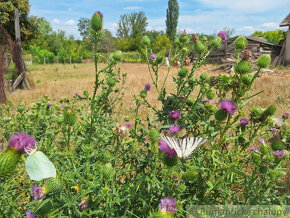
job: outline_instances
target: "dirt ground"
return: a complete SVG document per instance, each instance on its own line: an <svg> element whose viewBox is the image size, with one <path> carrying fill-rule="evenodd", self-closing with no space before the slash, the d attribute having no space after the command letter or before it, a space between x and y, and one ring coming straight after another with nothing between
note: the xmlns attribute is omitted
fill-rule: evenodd
<svg viewBox="0 0 290 218"><path fill-rule="evenodd" d="M81 94L84 90L92 92L94 84L94 64L74 64L70 65L56 64L51 65L35 65L29 66L29 77L35 82L35 87L28 90L17 90L10 94L8 94L8 98L12 101L14 105L21 104L31 104L46 95L47 95L52 99L52 103L57 102L64 97L71 98L77 92ZM271 104L277 104L277 111L279 115L285 112L290 112L290 67L282 70L276 70L275 74L264 73L255 81L254 88L251 92L253 94L263 90L264 92L254 98L249 102L248 107L254 105L258 105L264 108ZM146 64L139 64L121 63L116 67L120 67L121 73L127 73L127 80L125 86L124 108L128 108L133 105L133 95L139 93L144 87L145 83L151 83L148 69ZM197 76L201 73L209 73L211 76L226 72L218 71L211 71L217 66L208 64L203 66L196 73ZM173 91L173 87L172 76L177 75L177 68L172 68L167 81L166 87ZM151 90L148 94L148 100L154 104L157 104L157 93L155 90ZM159 74L160 81L164 80L168 68L164 66L160 69ZM100 68L105 66L101 65Z"/></svg>

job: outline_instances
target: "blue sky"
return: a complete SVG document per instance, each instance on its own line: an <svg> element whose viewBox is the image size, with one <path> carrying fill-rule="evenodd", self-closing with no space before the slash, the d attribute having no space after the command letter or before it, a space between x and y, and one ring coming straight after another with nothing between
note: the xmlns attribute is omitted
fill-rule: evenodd
<svg viewBox="0 0 290 218"><path fill-rule="evenodd" d="M235 29L235 34L249 35L256 30L260 30L264 31L278 29L281 22L290 12L290 0L183 0L179 0L180 13L179 18L178 31L182 31L186 29L187 33L204 33L209 34L216 33L225 27ZM30 14L43 17L50 22L54 30L60 29L65 30L68 35L73 35L77 38L80 38L77 28L78 19L82 17L90 18L95 11L101 11L104 15L104 27L109 30L114 34L116 33L116 26L121 14L143 11L148 19L147 30L161 30L165 31L166 10L168 6L168 0L30 0L31 10ZM279 28L285 30L288 28Z"/></svg>

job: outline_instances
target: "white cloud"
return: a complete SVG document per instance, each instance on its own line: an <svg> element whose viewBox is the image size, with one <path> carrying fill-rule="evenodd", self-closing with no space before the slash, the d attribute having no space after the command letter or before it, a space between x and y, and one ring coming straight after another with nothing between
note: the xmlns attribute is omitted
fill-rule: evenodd
<svg viewBox="0 0 290 218"><path fill-rule="evenodd" d="M238 31L245 31L243 30L248 31L253 31L254 29L254 27L250 26L245 26L243 27L238 29Z"/></svg>
<svg viewBox="0 0 290 218"><path fill-rule="evenodd" d="M217 8L228 9L240 12L249 13L264 12L269 10L273 10L275 8L280 8L284 6L286 7L288 6L289 8L290 0L285 0L278 3L277 1L269 0L235 0L237 1L229 0L198 0L204 4L208 7L213 8Z"/></svg>
<svg viewBox="0 0 290 218"><path fill-rule="evenodd" d="M268 23L263 23L261 26L263 27L277 29L275 28L279 28L279 24L274 22L266 22Z"/></svg>
<svg viewBox="0 0 290 218"><path fill-rule="evenodd" d="M75 21L73 20L66 20L68 21L64 22L64 25L69 25L70 26L75 25Z"/></svg>
<svg viewBox="0 0 290 218"><path fill-rule="evenodd" d="M60 24L60 20L59 20L55 18L54 18L52 22L55 24Z"/></svg>
<svg viewBox="0 0 290 218"><path fill-rule="evenodd" d="M128 7L122 8L125 10L138 10L141 8L137 6L130 6L132 7Z"/></svg>

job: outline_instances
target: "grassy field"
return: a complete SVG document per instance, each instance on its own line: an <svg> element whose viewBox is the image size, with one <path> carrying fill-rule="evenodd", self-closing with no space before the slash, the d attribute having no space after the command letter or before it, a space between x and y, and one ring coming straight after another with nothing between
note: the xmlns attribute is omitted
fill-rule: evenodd
<svg viewBox="0 0 290 218"><path fill-rule="evenodd" d="M70 98L77 92L81 94L85 90L92 92L94 84L94 64L76 64L70 65L54 64L52 65L33 65L28 67L29 72L28 75L34 81L35 86L29 90L17 90L10 94L8 94L8 98L11 99L14 105L20 104L31 104L45 95L48 95L54 103L65 97ZM286 68L277 72L276 74L270 74L264 73L256 80L252 93L258 92L263 90L264 92L254 98L249 102L248 107L252 105L258 105L264 108L271 104L277 104L278 116L287 111L289 112L290 102L290 68ZM117 66L121 68L121 73L127 73L127 79L125 89L124 109L132 106L134 102L132 98L134 94L138 94L144 87L145 83L150 83L150 78L146 64L136 64L122 63ZM199 69L196 74L197 76L201 73L208 73L213 76L224 72L220 71L212 71L216 66L208 64ZM149 101L157 104L157 92L153 90L148 93ZM162 82L167 72L167 67L163 66L160 70L159 77ZM177 75L177 68L172 68L170 75L171 77ZM173 84L172 80L169 79L167 85L170 91ZM101 65L100 68L104 66L105 65Z"/></svg>

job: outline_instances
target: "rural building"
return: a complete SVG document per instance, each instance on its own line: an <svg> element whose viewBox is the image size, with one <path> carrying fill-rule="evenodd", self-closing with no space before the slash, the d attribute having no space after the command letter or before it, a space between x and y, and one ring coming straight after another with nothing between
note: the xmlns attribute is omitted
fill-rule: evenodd
<svg viewBox="0 0 290 218"><path fill-rule="evenodd" d="M280 53L282 46L271 42L264 38L260 37L255 37L245 36L245 37L248 41L247 49L251 51L254 59L256 59L262 55L268 54L271 58L271 62L274 63L276 58L276 61ZM226 41L219 50L212 52L209 56L209 62L223 63L222 62L222 60L228 58L234 58L235 54L234 47L234 41L235 41L237 37L233 37Z"/></svg>
<svg viewBox="0 0 290 218"><path fill-rule="evenodd" d="M284 19L280 25L280 27L287 27L288 25L288 30L286 39L281 50L278 64L286 65L290 65L290 12L287 17Z"/></svg>

